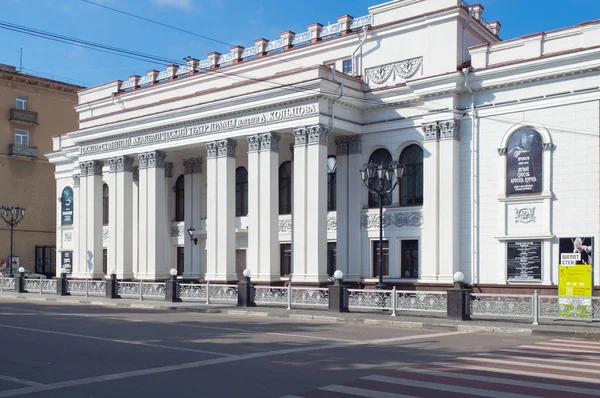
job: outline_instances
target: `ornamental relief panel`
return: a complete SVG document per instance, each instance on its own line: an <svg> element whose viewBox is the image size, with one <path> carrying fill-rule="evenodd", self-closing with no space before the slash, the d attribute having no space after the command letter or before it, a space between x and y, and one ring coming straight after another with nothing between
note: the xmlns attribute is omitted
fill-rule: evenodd
<svg viewBox="0 0 600 398"><path fill-rule="evenodd" d="M180 223L175 223L171 225L171 237L176 238L184 238L185 236L185 229L184 222L178 222Z"/></svg>
<svg viewBox="0 0 600 398"><path fill-rule="evenodd" d="M399 81L403 81L414 76L419 72L422 74L423 59L422 57L418 57L388 64L377 66L372 68L368 68L365 70L366 82L368 84L374 83L375 84L381 84L386 83L389 79L393 82Z"/></svg>
<svg viewBox="0 0 600 398"><path fill-rule="evenodd" d="M423 223L423 217L422 212L418 211L413 212L396 212L392 213L388 212L383 214L383 227L385 228L392 227L390 228L411 227L420 227ZM366 229L374 229L379 228L381 220L379 214L363 214L361 217L361 228Z"/></svg>
<svg viewBox="0 0 600 398"><path fill-rule="evenodd" d="M515 208L515 223L523 223L521 224L535 223L536 219L535 212L536 208L534 207L525 207L525 208L518 209L520 208Z"/></svg>
<svg viewBox="0 0 600 398"><path fill-rule="evenodd" d="M67 243L71 243L72 241L72 233L71 231L67 231L63 233L63 242Z"/></svg>

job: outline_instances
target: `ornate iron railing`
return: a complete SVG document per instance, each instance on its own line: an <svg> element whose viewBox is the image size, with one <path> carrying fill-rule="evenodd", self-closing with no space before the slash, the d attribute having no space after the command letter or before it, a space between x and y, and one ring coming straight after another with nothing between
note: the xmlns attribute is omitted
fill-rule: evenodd
<svg viewBox="0 0 600 398"><path fill-rule="evenodd" d="M55 279L42 279L41 282L41 288L42 292L51 293L56 293L57 291L57 280Z"/></svg>
<svg viewBox="0 0 600 398"><path fill-rule="evenodd" d="M67 291L72 295L96 296L105 296L106 292L106 281L102 280L96 280L87 279L83 280L67 280Z"/></svg>
<svg viewBox="0 0 600 398"><path fill-rule="evenodd" d="M396 296L396 310L405 311L434 312L445 313L447 310L447 293L444 291L397 291Z"/></svg>
<svg viewBox="0 0 600 398"><path fill-rule="evenodd" d="M478 316L487 316L517 318L534 318L535 314L535 302L534 295L498 294L485 294L473 293L471 296L471 315Z"/></svg>
<svg viewBox="0 0 600 398"><path fill-rule="evenodd" d="M156 298L165 299L166 295L166 284L158 282L143 282L141 291L142 289L141 297L144 298L148 297L149 298Z"/></svg>
<svg viewBox="0 0 600 398"><path fill-rule="evenodd" d="M540 295L538 303L539 313L539 318L554 319L585 320L594 320L600 319L600 297L564 297Z"/></svg>
<svg viewBox="0 0 600 398"><path fill-rule="evenodd" d="M123 297L141 297L141 286L140 282L117 282L117 294Z"/></svg>
<svg viewBox="0 0 600 398"><path fill-rule="evenodd" d="M291 287L291 305L310 306L314 306L327 307L329 304L329 290L326 288L317 288L295 287Z"/></svg>
<svg viewBox="0 0 600 398"><path fill-rule="evenodd" d="M288 297L289 289L285 287L258 286L257 286L254 286L254 299L255 303L266 304L288 304Z"/></svg>
<svg viewBox="0 0 600 398"><path fill-rule="evenodd" d="M0 291L6 291L4 290L14 291L15 289L15 278L5 277L1 277L0 280Z"/></svg>
<svg viewBox="0 0 600 398"><path fill-rule="evenodd" d="M238 285L212 285L211 283L209 290L209 300L230 301L237 301L238 289Z"/></svg>
<svg viewBox="0 0 600 398"><path fill-rule="evenodd" d="M25 290L29 292L41 292L41 279L25 279Z"/></svg>
<svg viewBox="0 0 600 398"><path fill-rule="evenodd" d="M179 296L183 301L188 300L203 300L208 301L209 299L207 294L209 285L207 284L180 284L180 289Z"/></svg>
<svg viewBox="0 0 600 398"><path fill-rule="evenodd" d="M389 290L378 290L356 289L348 289L348 309L392 309L392 301L393 291Z"/></svg>

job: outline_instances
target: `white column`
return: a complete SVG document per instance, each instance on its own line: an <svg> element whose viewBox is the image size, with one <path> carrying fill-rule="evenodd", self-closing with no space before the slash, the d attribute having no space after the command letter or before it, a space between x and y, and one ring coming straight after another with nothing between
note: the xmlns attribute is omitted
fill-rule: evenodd
<svg viewBox="0 0 600 398"><path fill-rule="evenodd" d="M217 208L218 231L217 235L218 239L217 244L217 277L220 281L227 282L238 282L235 264L236 246L235 219L235 153L236 141L229 139L217 141L217 177L218 181L217 188L217 195L218 199Z"/></svg>
<svg viewBox="0 0 600 398"><path fill-rule="evenodd" d="M260 170L259 192L263 193L259 199L259 242L260 246L259 253L259 271L257 275L257 280L262 281L273 281L280 280L279 255L279 208L278 204L279 182L278 174L279 168L279 148L280 136L274 133L268 133L260 134L259 170Z"/></svg>
<svg viewBox="0 0 600 398"><path fill-rule="evenodd" d="M438 243L439 239L438 230L439 226L438 221L439 177L438 173L439 167L439 131L437 122L424 123L422 127L424 132L424 150L426 154L423 161L424 193L423 214L424 216L421 247L427 248L421 251L420 279L424 281L436 281L438 270Z"/></svg>
<svg viewBox="0 0 600 398"><path fill-rule="evenodd" d="M139 154L140 164L140 263L141 272L137 276L141 279L157 280L166 279L169 275L166 245L169 244L165 226L167 219L164 166L165 155L163 152L156 151ZM143 225L145 231L141 231Z"/></svg>
<svg viewBox="0 0 600 398"><path fill-rule="evenodd" d="M85 223L84 223L82 228L81 211L81 207L83 204L81 197L81 191L80 186L81 182L81 178L79 174L73 176L73 221L72 240L73 238L72 246L73 250L72 259L72 269L71 276L75 277L84 273L85 269L84 267L85 263L82 259L85 252L85 248L80 246L80 242L85 242L85 239L81 240L81 230L86 230Z"/></svg>
<svg viewBox="0 0 600 398"><path fill-rule="evenodd" d="M86 209L86 251L86 276L92 278L101 278L104 276L103 269L103 214L102 197L103 185L102 172L103 162L95 160L86 162L87 176L85 177L86 201L84 205Z"/></svg>
<svg viewBox="0 0 600 398"><path fill-rule="evenodd" d="M218 200L217 191L217 143L215 141L206 143L207 154L206 169L207 187L206 198L207 208L206 231L207 235L206 242L206 268L205 279L211 281L217 279L217 241L218 237L217 218L217 204Z"/></svg>
<svg viewBox="0 0 600 398"><path fill-rule="evenodd" d="M300 127L293 130L295 143L293 153L293 193L294 197L292 203L292 275L291 277L293 281L305 281L307 272L307 259L306 222L307 210L306 197L307 183L306 178L307 156L307 131L306 127Z"/></svg>
<svg viewBox="0 0 600 398"><path fill-rule="evenodd" d="M337 150L336 193L337 244L336 242L337 268L344 272L344 279L350 281L358 281L361 276L361 231L360 220L362 208L361 204L362 192L362 185L359 171L361 167L361 136L345 137L336 140Z"/></svg>
<svg viewBox="0 0 600 398"><path fill-rule="evenodd" d="M184 180L185 186L184 190L185 198L184 211L185 227L186 231L193 229L194 237L198 241L193 241L189 234L185 236L184 267L183 277L187 279L199 279L202 266L202 254L200 242L201 203L202 183L201 175L202 169L202 158L198 158L184 159Z"/></svg>
<svg viewBox="0 0 600 398"><path fill-rule="evenodd" d="M260 184L261 174L259 157L260 143L260 135L252 135L247 137L248 145L248 223L248 244L246 260L247 262L247 268L251 271L253 276L260 275L259 266L260 268L260 230L261 226L260 221L260 202L262 198ZM264 197L274 196L278 198L275 193L269 192ZM277 241L277 247L279 246Z"/></svg>
<svg viewBox="0 0 600 398"><path fill-rule="evenodd" d="M439 239L439 266L437 280L443 282L452 283L454 273L459 270L460 229L459 206L459 174L460 160L458 135L459 129L459 120L448 120L439 123L440 132L439 155L439 215L443 215L439 221L439 236L444 238Z"/></svg>
<svg viewBox="0 0 600 398"><path fill-rule="evenodd" d="M166 248L167 268L168 272L171 268L176 268L176 262L174 248L171 237L171 220L174 213L175 201L175 192L174 192L172 179L173 175L173 162L165 162L164 166L165 182L166 212L166 220L165 231L167 242Z"/></svg>
<svg viewBox="0 0 600 398"><path fill-rule="evenodd" d="M114 165L114 172L111 163L116 158L110 158L106 161L109 166L109 173L105 176L103 176L103 185L106 184L109 188L108 209L109 207L108 222L107 226L103 226L103 234L105 227L108 229L108 241L106 245L107 255L107 264L106 275L110 275L111 270L116 270L116 243L117 219L117 198L116 179L115 175L116 169L116 162Z"/></svg>
<svg viewBox="0 0 600 398"><path fill-rule="evenodd" d="M110 202L109 207L110 217L109 221L110 245L108 249L109 259L107 272L110 274L112 270L116 270L118 279L129 279L133 277L132 256L131 250L133 233L133 204L132 200L133 182L133 158L126 156L118 156L108 160L112 183L109 198Z"/></svg>
<svg viewBox="0 0 600 398"><path fill-rule="evenodd" d="M132 185L132 245L131 249L132 253L132 268L133 276L135 279L140 271L139 254L139 235L140 231L139 218L139 167L134 167L132 175L133 178Z"/></svg>

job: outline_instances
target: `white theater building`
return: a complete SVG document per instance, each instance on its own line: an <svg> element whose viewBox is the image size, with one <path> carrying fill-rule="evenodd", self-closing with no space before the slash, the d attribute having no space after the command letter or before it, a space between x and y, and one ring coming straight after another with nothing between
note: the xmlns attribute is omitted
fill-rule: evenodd
<svg viewBox="0 0 600 398"><path fill-rule="evenodd" d="M599 123L600 107L600 20L505 41L499 40L500 23L483 20L483 7L454 0L395 0L369 8L368 15L356 18L344 14L332 25L310 24L304 33L284 32L276 40L257 39L253 48L233 47L228 54L210 53L206 59L187 59L188 63L79 91L80 129L54 137L54 151L46 156L56 165L57 219L57 270L67 265L73 278L102 278L113 269L120 279L163 280L174 267L184 280L206 280L218 283L237 281L242 270L249 267L256 283L325 284L334 269L343 270L346 281L373 286L378 276L379 205L362 183L360 171L364 163L403 163L404 177L384 203L383 234L384 282L421 289L448 286L457 270L480 289L555 289L562 245L582 237L588 256L597 260L600 223ZM598 262L594 260L594 285L599 286Z"/></svg>

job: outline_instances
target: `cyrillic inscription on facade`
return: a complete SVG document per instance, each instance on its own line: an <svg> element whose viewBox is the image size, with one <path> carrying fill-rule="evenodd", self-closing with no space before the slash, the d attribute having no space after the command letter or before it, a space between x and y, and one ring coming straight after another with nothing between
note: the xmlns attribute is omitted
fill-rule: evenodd
<svg viewBox="0 0 600 398"><path fill-rule="evenodd" d="M265 124L317 114L318 112L316 105L304 105L296 107L282 110L277 110L255 115L221 121L183 127L176 129L159 132L154 132L134 137L129 137L117 140L89 145L82 145L80 148L80 154L90 154L115 150L166 141L182 139L206 134L215 133L241 128Z"/></svg>

